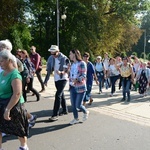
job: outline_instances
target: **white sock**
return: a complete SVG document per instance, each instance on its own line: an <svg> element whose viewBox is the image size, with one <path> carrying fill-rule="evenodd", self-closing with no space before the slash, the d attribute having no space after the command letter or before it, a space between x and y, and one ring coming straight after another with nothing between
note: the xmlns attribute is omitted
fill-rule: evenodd
<svg viewBox="0 0 150 150"><path fill-rule="evenodd" d="M35 117L32 115L31 114L31 118L28 120L30 121Z"/></svg>
<svg viewBox="0 0 150 150"><path fill-rule="evenodd" d="M27 144L23 146L19 146L25 149L27 148Z"/></svg>

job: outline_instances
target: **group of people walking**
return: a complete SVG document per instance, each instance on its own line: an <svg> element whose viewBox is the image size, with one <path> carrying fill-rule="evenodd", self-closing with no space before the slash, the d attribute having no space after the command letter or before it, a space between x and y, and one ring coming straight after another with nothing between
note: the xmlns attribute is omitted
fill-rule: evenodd
<svg viewBox="0 0 150 150"><path fill-rule="evenodd" d="M108 53L104 53L104 60L101 56L97 56L96 61L93 63L89 61L91 55L86 51L82 56L79 50L75 49L70 50L69 57L66 56L62 53L57 45L51 45L50 49L48 49L50 55L47 61L47 67L46 69L47 73L44 80L42 80L41 69L42 71L42 64L41 57L36 51L36 46L31 46L30 50L31 54L29 55L27 51L18 49L15 57L11 52L12 48L10 41L0 41L0 110L0 133L13 134L18 136L20 142L20 146L18 150L29 150L27 143L27 138L29 130L29 125L30 121L36 120L36 117L29 113L25 108L24 104L27 100L27 89L33 92L37 99L35 100L40 101L40 93L45 91L45 86L47 86L50 76L54 71L54 79L56 90L52 116L49 119L49 121L57 121L59 118L59 116L68 114L68 110L64 92L64 88L69 80L69 87L71 106L72 106L73 118L69 124L73 125L80 122L79 117L79 110L83 112L83 116L82 120L83 122L87 120L89 115L89 112L86 106L87 101L90 106L94 100L91 95L93 83L94 79L99 88L98 94L101 94L105 85L106 89L111 88L110 96L112 97L116 90L116 83L119 79L119 90L122 86L122 97L121 101L125 101L127 99L129 103L131 99L130 92L132 85L136 90L136 84L138 84L139 93L143 96L147 95L146 94L147 87L150 82L150 70L145 62L140 62L137 57L133 56L132 55L133 63L130 57L124 57L123 59L119 56L115 58L109 58ZM36 74L38 79L41 85L41 91L38 92L33 86L34 74ZM2 150L2 134L0 134L0 150ZM60 113L60 106L62 107L62 111Z"/></svg>
<svg viewBox="0 0 150 150"><path fill-rule="evenodd" d="M149 87L150 81L150 70L148 67L148 63L141 61L135 56L126 57L122 58L118 56L115 58L109 58L107 53L105 53L105 57L103 61L101 57L102 56L98 56L95 64L96 67L95 67L98 79L99 79L99 95L102 91L102 86L105 84L106 89L108 89L108 87L111 87L111 91L110 96L112 97L116 91L116 82L119 81L119 88L120 90L122 86L122 93L123 97L121 100L121 101L125 101L127 98L127 102L130 102L131 98L131 97L130 93L131 89L137 90L137 84L138 86L138 91L141 97L142 96L146 96L147 94L147 88Z"/></svg>

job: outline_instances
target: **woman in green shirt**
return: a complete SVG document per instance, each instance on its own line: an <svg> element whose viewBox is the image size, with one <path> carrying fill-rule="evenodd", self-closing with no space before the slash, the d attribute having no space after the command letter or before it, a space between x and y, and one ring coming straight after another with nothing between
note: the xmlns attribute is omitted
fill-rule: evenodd
<svg viewBox="0 0 150 150"><path fill-rule="evenodd" d="M20 143L21 144L18 150L29 150L27 145L28 125L27 113L23 105L24 101L23 97L22 96L22 79L20 74L17 69L13 66L13 55L7 50L2 50L4 51L0 52L0 65L3 70L0 74L0 150L2 150L2 138L1 133L3 132L7 134L12 134L18 136Z"/></svg>

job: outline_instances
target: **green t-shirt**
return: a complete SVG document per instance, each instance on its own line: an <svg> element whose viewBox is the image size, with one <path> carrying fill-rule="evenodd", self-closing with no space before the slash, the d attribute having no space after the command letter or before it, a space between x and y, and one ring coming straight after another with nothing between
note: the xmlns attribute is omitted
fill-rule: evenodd
<svg viewBox="0 0 150 150"><path fill-rule="evenodd" d="M10 98L13 94L13 92L11 84L14 79L18 79L22 80L22 78L18 70L16 69L14 69L14 70L5 76L4 75L3 76L4 72L3 70L0 74L0 98ZM24 103L24 99L22 95L20 97L20 103Z"/></svg>

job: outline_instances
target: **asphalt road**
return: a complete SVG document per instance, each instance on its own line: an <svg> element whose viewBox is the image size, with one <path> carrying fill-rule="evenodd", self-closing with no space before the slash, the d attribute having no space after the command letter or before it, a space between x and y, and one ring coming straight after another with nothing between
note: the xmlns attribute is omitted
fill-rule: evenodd
<svg viewBox="0 0 150 150"><path fill-rule="evenodd" d="M31 92L28 96L28 102L25 104L28 111L38 116L35 126L30 130L30 134L28 138L28 145L30 150L150 150L150 127L142 125L129 121L123 119L119 119L110 115L105 115L93 110L95 108L89 109L90 113L89 118L86 122L70 126L68 123L73 119L73 116L69 102L69 96L66 88L65 92L66 92L68 106L69 110L69 114L59 117L59 120L55 122L48 122L48 118L52 115L52 111L53 107L55 90L54 83L50 80L49 87L45 92L41 94L41 100L38 102L35 101L35 97L31 96ZM3 146L4 150L15 150L19 147L19 143L18 139L14 136L3 137ZM35 87L40 91L40 87L37 83ZM80 112L80 116L82 119L82 112Z"/></svg>

